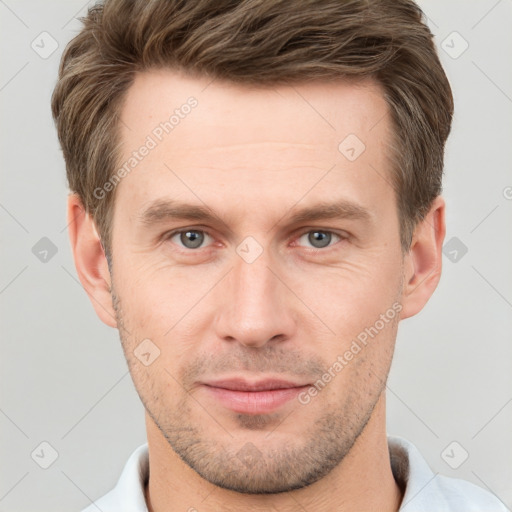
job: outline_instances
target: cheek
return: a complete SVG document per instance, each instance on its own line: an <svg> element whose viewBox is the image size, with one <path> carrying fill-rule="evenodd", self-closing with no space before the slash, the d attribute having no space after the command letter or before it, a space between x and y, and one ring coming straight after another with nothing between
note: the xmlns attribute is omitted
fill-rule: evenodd
<svg viewBox="0 0 512 512"><path fill-rule="evenodd" d="M146 261L140 265L119 264L118 280L116 279L116 289L122 298L124 314L134 323L141 332L148 331L160 337L164 336L208 290L209 282L206 276L202 276L200 271L195 271L177 266L173 266L160 262L151 263L148 257Z"/></svg>
<svg viewBox="0 0 512 512"><path fill-rule="evenodd" d="M151 380L161 378L162 382L172 386L174 382L169 372L177 378L177 372L193 357L204 338L204 329L208 328L210 322L201 322L202 310L208 302L208 293L214 283L212 272L159 265L147 265L130 268L125 264L115 280L116 292L121 299L123 321L129 333L124 336L123 344L127 359L131 359L136 367L140 365L134 352L142 341L148 339L155 344L159 353L158 359L148 367L137 369L138 378L147 381L147 375L151 374Z"/></svg>
<svg viewBox="0 0 512 512"><path fill-rule="evenodd" d="M391 308L383 321L379 315L371 320L360 322L359 326L353 325L345 329L345 324L340 325L340 331L344 328L346 332L339 334L333 342L321 347L327 367L327 374L333 375L331 389L332 397L336 402L343 398L353 397L355 411L364 403L379 394L386 380L390 368L396 336L398 313Z"/></svg>
<svg viewBox="0 0 512 512"><path fill-rule="evenodd" d="M366 263L348 264L341 267L325 269L321 268L308 273L306 278L296 281L299 295L307 306L319 316L331 330L335 332L335 337L347 341L366 328L372 325L395 304L400 297L400 269L396 262L391 264L375 263L384 260L377 258ZM394 317L394 311L390 311L388 316Z"/></svg>

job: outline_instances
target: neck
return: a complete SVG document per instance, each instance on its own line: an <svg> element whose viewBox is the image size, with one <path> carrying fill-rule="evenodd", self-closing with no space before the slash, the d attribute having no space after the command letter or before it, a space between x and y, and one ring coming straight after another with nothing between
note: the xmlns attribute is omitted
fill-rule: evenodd
<svg viewBox="0 0 512 512"><path fill-rule="evenodd" d="M367 425L343 461L324 478L307 487L282 494L252 495L238 493L215 486L202 478L177 456L147 413L146 418L149 452L150 480L144 491L149 512L169 512L173 510L199 510L203 512L227 512L243 510L254 512L266 510L293 511L299 508L321 512L347 511L364 511L397 512L402 499L402 493L392 474L385 427L385 396L383 392Z"/></svg>

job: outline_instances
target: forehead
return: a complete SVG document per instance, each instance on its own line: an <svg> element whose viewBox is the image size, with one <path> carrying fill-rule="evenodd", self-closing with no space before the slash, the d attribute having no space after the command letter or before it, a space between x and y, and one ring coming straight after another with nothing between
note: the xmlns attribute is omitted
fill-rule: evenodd
<svg viewBox="0 0 512 512"><path fill-rule="evenodd" d="M335 80L272 86L252 86L248 84L237 84L204 77L194 78L172 70L155 70L138 73L127 92L121 114L123 139L129 139L134 127L150 134L162 122L168 121L176 111L180 122L172 121L174 135L182 139L187 136L189 144L215 142L216 144L227 142L251 142L263 139L283 139L283 128L293 126L294 139L298 142L307 142L313 137L316 143L319 135L330 133L336 140L347 131L358 134L362 137L386 114L387 108L382 88L373 80ZM183 114L179 110L190 110L185 106L190 98L195 98L197 106L192 109L191 123L181 123ZM192 126L196 136L190 138ZM200 125L194 122L198 117L201 121ZM264 132L258 131L262 126L266 127ZM215 133L211 133L210 128L215 128ZM243 126L244 130L234 130Z"/></svg>
<svg viewBox="0 0 512 512"><path fill-rule="evenodd" d="M387 105L380 87L371 80L359 82L335 81L282 85L274 87L252 87L203 78L193 78L168 70L138 73L126 95L121 114L119 167L124 166L127 172L116 188L117 199L130 209L141 208L152 199L165 196L208 201L211 206L223 206L223 197L230 195L233 206L237 201L246 205L263 201L287 204L298 199L309 189L308 198L332 193L342 185L346 194L362 201L372 202L371 190L390 195L387 160L390 125Z"/></svg>

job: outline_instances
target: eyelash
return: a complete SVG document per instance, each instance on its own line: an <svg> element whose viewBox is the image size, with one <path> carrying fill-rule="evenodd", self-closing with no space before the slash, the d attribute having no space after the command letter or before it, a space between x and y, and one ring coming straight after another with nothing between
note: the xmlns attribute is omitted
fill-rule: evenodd
<svg viewBox="0 0 512 512"><path fill-rule="evenodd" d="M315 252L319 251L326 252L337 244L349 238L347 234L342 234L331 230L318 228L309 228L300 232L295 238L299 239L306 234L314 232L320 232L333 235L340 239L329 245L324 248L306 247L307 250L311 252ZM191 231L196 231L205 234L213 239L214 238L206 229L195 228L190 228L180 229L164 234L163 237L164 241L170 241L174 236ZM178 246L180 250L186 253L192 253L197 252L207 247L199 247L196 249L191 249L184 247Z"/></svg>

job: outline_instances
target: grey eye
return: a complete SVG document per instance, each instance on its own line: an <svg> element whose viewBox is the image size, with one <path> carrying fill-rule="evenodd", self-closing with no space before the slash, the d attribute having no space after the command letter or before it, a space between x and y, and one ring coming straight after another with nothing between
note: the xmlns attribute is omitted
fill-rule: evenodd
<svg viewBox="0 0 512 512"><path fill-rule="evenodd" d="M185 248L190 249L195 249L201 246L205 239L205 233L199 230L186 230L188 231L183 231L175 234L173 238L179 235L179 241Z"/></svg>
<svg viewBox="0 0 512 512"><path fill-rule="evenodd" d="M314 230L303 234L300 239L307 237L307 241L313 248L320 249L324 248L330 245L332 240L333 240L333 236L341 239L339 235L328 231Z"/></svg>

